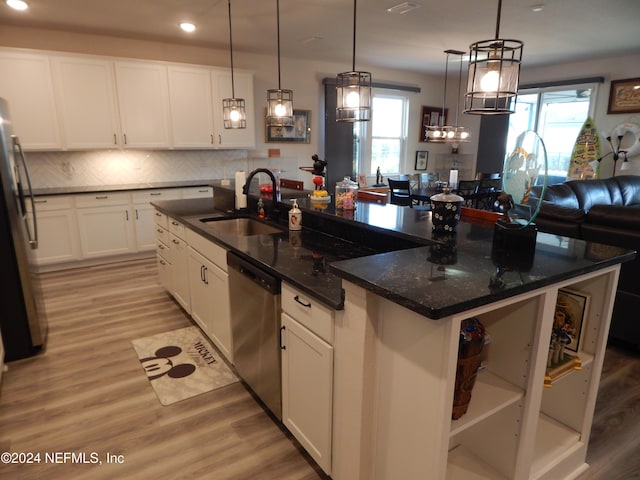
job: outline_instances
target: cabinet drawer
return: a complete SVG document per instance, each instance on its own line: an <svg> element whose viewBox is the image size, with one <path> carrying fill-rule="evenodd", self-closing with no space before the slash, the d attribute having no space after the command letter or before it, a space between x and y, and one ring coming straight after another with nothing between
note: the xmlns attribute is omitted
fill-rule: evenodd
<svg viewBox="0 0 640 480"><path fill-rule="evenodd" d="M187 244L215 264L224 271L227 272L226 249L218 245L204 237L196 233L191 230L187 229Z"/></svg>
<svg viewBox="0 0 640 480"><path fill-rule="evenodd" d="M158 240L157 242L156 240L156 250L157 254L168 260L171 259L171 249L170 244L163 243L163 242Z"/></svg>
<svg viewBox="0 0 640 480"><path fill-rule="evenodd" d="M37 211L46 211L70 209L73 208L73 198L70 196L60 196L56 195L54 196L39 196L35 197L35 207ZM31 211L31 202L27 200L26 205L27 211Z"/></svg>
<svg viewBox="0 0 640 480"><path fill-rule="evenodd" d="M78 208L124 205L129 205L129 193L97 193L95 194L89 194L77 195L75 200L77 209Z"/></svg>
<svg viewBox="0 0 640 480"><path fill-rule="evenodd" d="M168 217L164 214L156 210L154 213L154 220L156 224L157 225L161 227L165 230L169 230L168 221Z"/></svg>
<svg viewBox="0 0 640 480"><path fill-rule="evenodd" d="M141 204L150 202L156 200L174 200L183 198L182 197L181 191L178 187L174 189L166 189L144 190L136 191L132 192L132 198L134 204Z"/></svg>
<svg viewBox="0 0 640 480"><path fill-rule="evenodd" d="M182 189L182 198L186 199L191 198L213 198L213 187L202 186L200 187L188 187Z"/></svg>
<svg viewBox="0 0 640 480"><path fill-rule="evenodd" d="M169 231L180 238L185 239L185 228L183 224L179 221L173 218L169 217L168 220L168 227Z"/></svg>
<svg viewBox="0 0 640 480"><path fill-rule="evenodd" d="M311 299L308 295L304 294L287 284L283 283L281 300L282 310L313 332L329 343L333 343L334 322L333 321L333 310L323 305L315 299Z"/></svg>
<svg viewBox="0 0 640 480"><path fill-rule="evenodd" d="M154 228L156 233L155 236L157 240L163 243L168 245L170 239L169 237L170 235L167 229L162 227L158 224L156 224Z"/></svg>

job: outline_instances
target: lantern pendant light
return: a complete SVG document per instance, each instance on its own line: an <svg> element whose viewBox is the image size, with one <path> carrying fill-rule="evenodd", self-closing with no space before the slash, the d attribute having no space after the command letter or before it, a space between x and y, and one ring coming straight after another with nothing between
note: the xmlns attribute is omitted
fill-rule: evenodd
<svg viewBox="0 0 640 480"><path fill-rule="evenodd" d="M266 122L268 126L294 126L293 109L293 94L292 90L281 90L280 52L280 31L279 8L279 0L276 0L277 14L277 47L278 69L278 89L269 89L267 92L267 117Z"/></svg>
<svg viewBox="0 0 640 480"><path fill-rule="evenodd" d="M353 54L352 71L338 74L336 78L336 91L337 95L336 114L336 121L341 122L346 122L369 121L371 117L371 72L355 71L356 33L356 20L357 0L354 0L353 17Z"/></svg>
<svg viewBox="0 0 640 480"><path fill-rule="evenodd" d="M232 38L231 13L231 0L228 0L229 33L230 43L231 75L232 98L226 98L222 100L223 106L223 124L225 129L246 129L246 115L245 100L241 98L235 98L234 77L233 49Z"/></svg>
<svg viewBox="0 0 640 480"><path fill-rule="evenodd" d="M475 114L509 114L514 113L518 87L521 60L522 56L523 41L508 39L499 39L499 34L502 0L498 0L498 7L495 39L479 41L470 45L468 80L465 98L465 106L464 113Z"/></svg>
<svg viewBox="0 0 640 480"><path fill-rule="evenodd" d="M447 55L446 59L445 72L444 88L442 110L440 118L440 125L430 126L426 126L425 136L427 141L432 142L444 142L457 144L461 142L466 142L470 141L470 131L468 127L459 126L458 121L459 102L461 90L462 68L462 61L460 61L460 66L458 82L458 91L456 105L455 125L444 125L445 117L445 107L447 92L447 86L449 55L452 54L459 55L461 60L464 52L456 50L444 50Z"/></svg>

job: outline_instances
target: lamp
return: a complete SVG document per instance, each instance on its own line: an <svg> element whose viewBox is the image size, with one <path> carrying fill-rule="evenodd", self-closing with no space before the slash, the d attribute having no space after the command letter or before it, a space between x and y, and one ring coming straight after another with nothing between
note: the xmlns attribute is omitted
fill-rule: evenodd
<svg viewBox="0 0 640 480"><path fill-rule="evenodd" d="M357 0L354 0L353 17L353 54L352 71L340 73L336 76L336 91L337 95L336 114L336 121L341 122L346 122L369 121L371 112L371 72L355 71L356 33L356 18Z"/></svg>
<svg viewBox="0 0 640 480"><path fill-rule="evenodd" d="M280 32L279 9L279 0L276 0L277 12L277 46L278 68L278 89L271 89L267 90L267 117L266 122L268 126L293 126L294 122L293 113L293 94L292 90L287 90L281 89L280 51Z"/></svg>
<svg viewBox="0 0 640 480"><path fill-rule="evenodd" d="M228 0L229 33L230 43L231 75L232 98L226 98L222 100L223 108L223 123L225 129L242 129L246 128L246 117L245 100L240 98L235 98L233 58L232 32L231 19L231 0Z"/></svg>
<svg viewBox="0 0 640 480"><path fill-rule="evenodd" d="M468 127L463 127L458 125L458 116L462 74L462 61L460 61L460 65L458 87L458 93L456 107L456 120L455 125L443 125L445 117L445 107L447 91L447 86L449 55L452 54L458 55L462 58L464 52L456 50L444 50L447 55L445 67L445 76L443 97L442 114L440 117L440 125L431 126L427 126L425 134L427 141L432 142L440 142L453 143L456 151L460 142L466 142L470 141L470 131Z"/></svg>
<svg viewBox="0 0 640 480"><path fill-rule="evenodd" d="M624 154L624 162L628 162L627 151L621 149L621 145L624 135L617 135L617 141L618 143L615 149L613 145L611 135L606 138L611 147L611 151L597 159L598 165L604 159L611 154L614 164L613 169L612 176L616 176L616 166L617 162L620 158L620 154Z"/></svg>
<svg viewBox="0 0 640 480"><path fill-rule="evenodd" d="M510 114L515 112L515 105L517 94L521 59L522 57L523 41L508 39L499 39L499 34L502 0L498 0L498 8L495 39L479 41L470 45L470 51L468 79L464 113L475 114Z"/></svg>

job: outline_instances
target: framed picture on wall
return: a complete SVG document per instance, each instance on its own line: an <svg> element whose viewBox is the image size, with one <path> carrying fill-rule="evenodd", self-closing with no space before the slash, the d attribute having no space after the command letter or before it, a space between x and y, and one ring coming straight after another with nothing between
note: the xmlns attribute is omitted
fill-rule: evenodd
<svg viewBox="0 0 640 480"><path fill-rule="evenodd" d="M426 131L426 127L433 126L444 125L446 122L446 118L448 114L448 109L444 109L444 119L442 115L443 111L441 107L422 106L421 113L419 140L421 142L428 142Z"/></svg>
<svg viewBox="0 0 640 480"><path fill-rule="evenodd" d="M415 170L424 171L427 169L429 151L416 151L415 166Z"/></svg>
<svg viewBox="0 0 640 480"><path fill-rule="evenodd" d="M311 125L311 110L294 110L293 114L294 118L294 125L290 126L266 126L265 141L269 143L310 143Z"/></svg>
<svg viewBox="0 0 640 480"><path fill-rule="evenodd" d="M612 80L610 87L609 100L607 114L628 113L635 113L640 112L640 78L632 78L628 79Z"/></svg>

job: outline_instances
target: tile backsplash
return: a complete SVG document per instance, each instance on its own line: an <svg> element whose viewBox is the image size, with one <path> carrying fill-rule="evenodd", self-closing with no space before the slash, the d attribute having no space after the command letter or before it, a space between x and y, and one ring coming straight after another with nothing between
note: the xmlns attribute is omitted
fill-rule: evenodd
<svg viewBox="0 0 640 480"><path fill-rule="evenodd" d="M95 151L41 152L26 152L33 188L47 188L129 184L188 180L234 178L234 173L239 170L250 171L258 167L262 167L285 170L293 172L298 170L296 159L278 158L261 158L249 157L247 150L183 150L179 151L157 150L101 150ZM288 177L297 178L297 172Z"/></svg>

